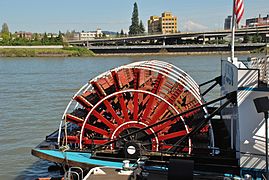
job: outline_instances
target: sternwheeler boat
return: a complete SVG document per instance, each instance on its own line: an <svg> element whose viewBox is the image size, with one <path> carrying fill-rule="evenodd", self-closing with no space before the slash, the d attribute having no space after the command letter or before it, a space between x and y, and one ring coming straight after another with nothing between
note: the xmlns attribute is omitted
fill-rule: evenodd
<svg viewBox="0 0 269 180"><path fill-rule="evenodd" d="M253 58L248 61L240 61L234 57L234 46L235 24L239 22L243 14L243 0L235 0L232 31L231 58L221 61L221 71L219 76L199 85L188 74L178 67L166 62L155 60L136 62L118 67L103 73L87 82L71 99L62 117L58 130L47 136L44 141L32 150L32 154L40 158L54 162L64 167L67 166L71 168L66 177L70 177L71 171L75 166L81 169L81 173L72 170L79 180L87 171L88 173L84 179L88 179L93 174L106 174L102 169L107 168L107 178L114 179L122 178L119 173L127 175L127 179L154 179L158 178L171 179L223 179L246 176L246 179L268 177L268 142L267 123L269 107L269 64L269 57ZM219 96L212 100L205 97L218 85L220 90Z"/></svg>
<svg viewBox="0 0 269 180"><path fill-rule="evenodd" d="M179 68L169 63L155 60L137 62L121 66L103 73L87 82L71 99L62 117L58 130L47 136L43 142L32 150L32 154L40 158L54 162L63 166L77 166L84 169L89 169L101 166L122 169L126 160L130 161L130 166L139 167L146 172L160 172L172 176L184 177L185 175L195 177L211 175L217 177L250 175L255 178L262 177L265 170L266 161L265 150L265 121L264 116L256 111L254 100L269 96L268 79L268 67L269 57L261 58L254 58L248 61L221 60L221 75L199 85L185 72ZM220 96L212 100L205 100L207 94L216 86L220 86Z"/></svg>

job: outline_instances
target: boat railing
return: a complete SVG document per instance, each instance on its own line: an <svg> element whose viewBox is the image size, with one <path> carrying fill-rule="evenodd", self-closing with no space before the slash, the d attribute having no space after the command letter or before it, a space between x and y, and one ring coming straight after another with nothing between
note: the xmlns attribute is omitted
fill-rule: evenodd
<svg viewBox="0 0 269 180"><path fill-rule="evenodd" d="M257 69L259 69L259 81L264 83L268 85L269 83L269 56L264 56L266 57L257 57L251 58L250 63L250 68Z"/></svg>
<svg viewBox="0 0 269 180"><path fill-rule="evenodd" d="M82 180L84 178L83 173L83 172L82 168L78 167L70 167L67 172L65 172L64 176L64 180L70 180L75 178L73 177L77 177L78 180Z"/></svg>

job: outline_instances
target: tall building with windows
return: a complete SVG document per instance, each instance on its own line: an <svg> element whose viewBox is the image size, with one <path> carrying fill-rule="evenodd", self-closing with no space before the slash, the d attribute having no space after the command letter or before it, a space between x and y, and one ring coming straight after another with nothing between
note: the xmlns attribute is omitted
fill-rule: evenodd
<svg viewBox="0 0 269 180"><path fill-rule="evenodd" d="M159 16L150 16L150 19L148 21L148 33L150 34L154 34L160 32L161 32L160 27L159 20Z"/></svg>
<svg viewBox="0 0 269 180"><path fill-rule="evenodd" d="M225 18L224 26L224 30L228 30L232 28L232 16L227 16L229 17Z"/></svg>
<svg viewBox="0 0 269 180"><path fill-rule="evenodd" d="M169 33L176 33L177 31L177 17L172 15L172 13L170 12L163 12L161 16L162 17L154 16L150 16L150 18L148 21L148 33L151 34L160 33L164 34Z"/></svg>
<svg viewBox="0 0 269 180"><path fill-rule="evenodd" d="M176 33L177 31L177 17L174 16L173 17L171 12L164 12L160 18L161 29L162 33Z"/></svg>

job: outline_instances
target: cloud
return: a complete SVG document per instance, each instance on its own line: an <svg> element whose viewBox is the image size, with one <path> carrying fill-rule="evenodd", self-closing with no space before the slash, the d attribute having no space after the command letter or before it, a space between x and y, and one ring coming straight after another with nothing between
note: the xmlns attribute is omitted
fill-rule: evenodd
<svg viewBox="0 0 269 180"><path fill-rule="evenodd" d="M188 21L183 24L182 31L188 32L192 32L203 31L210 29L206 26L192 21L190 20Z"/></svg>

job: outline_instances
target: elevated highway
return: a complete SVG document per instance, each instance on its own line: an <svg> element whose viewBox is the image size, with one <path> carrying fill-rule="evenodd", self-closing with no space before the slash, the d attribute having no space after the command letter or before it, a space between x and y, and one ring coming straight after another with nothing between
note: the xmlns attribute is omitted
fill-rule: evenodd
<svg viewBox="0 0 269 180"><path fill-rule="evenodd" d="M162 46L163 45L169 44L169 40L173 44L177 44L178 40L187 39L195 39L203 42L204 41L212 38L217 39L221 39L231 34L230 30L221 30L223 31L219 31L197 32L184 32L169 34L156 34L152 35L134 36L130 37L108 38L99 39L79 40L71 40L67 42L72 45L86 46L97 45L104 46L102 45L119 44L126 44L130 43L135 44L142 44L151 41L158 41L162 42ZM236 31L236 35L237 37L241 37L245 35L251 35L258 34L264 37L268 34L269 34L269 26L263 26L265 27L254 28L240 29Z"/></svg>

